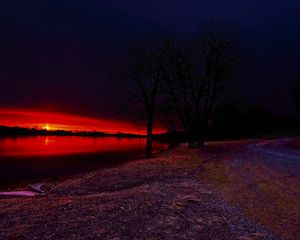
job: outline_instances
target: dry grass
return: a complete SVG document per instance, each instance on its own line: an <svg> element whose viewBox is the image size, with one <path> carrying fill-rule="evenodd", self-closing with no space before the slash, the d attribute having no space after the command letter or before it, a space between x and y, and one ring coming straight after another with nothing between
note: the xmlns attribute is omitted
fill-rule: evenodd
<svg viewBox="0 0 300 240"><path fill-rule="evenodd" d="M203 167L207 170L201 176L206 182L211 183L222 192L225 199L230 203L240 208L249 218L254 219L273 230L278 234L284 236L288 239L300 239L300 175L292 175L288 173L286 169L279 166L272 166L272 161L263 159L269 156L258 155L243 148L230 153L226 153L212 162L206 163ZM242 159L242 161L234 161L237 157Z"/></svg>
<svg viewBox="0 0 300 240"><path fill-rule="evenodd" d="M218 144L198 150L190 150L185 147L180 147L166 152L151 160L143 160L114 168L102 170L56 182L53 191L46 196L30 198L6 198L0 199L0 239L148 239L271 239L277 239L272 232L251 219L255 219L271 227L268 221L264 221L263 215L251 215L249 204L255 205L257 200L255 195L248 191L246 179L239 171L240 168L247 170L242 166L231 165L232 157L241 146L229 152L224 147ZM233 206L241 207L250 219ZM226 202L221 196L219 191L224 192ZM286 212L290 213L291 209L287 207ZM283 195L281 201L287 201ZM263 205L266 209L269 205ZM275 192L279 190L274 188Z"/></svg>

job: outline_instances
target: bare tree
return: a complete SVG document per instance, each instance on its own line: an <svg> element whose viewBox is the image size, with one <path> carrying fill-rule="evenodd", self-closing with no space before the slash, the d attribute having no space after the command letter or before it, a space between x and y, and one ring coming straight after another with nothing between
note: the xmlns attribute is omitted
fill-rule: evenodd
<svg viewBox="0 0 300 240"><path fill-rule="evenodd" d="M197 147L203 145L203 139L206 133L210 116L213 108L217 100L225 91L226 82L232 75L237 65L237 60L235 52L235 41L224 29L212 24L208 24L202 31L196 42L195 46L189 45L185 46L175 41L167 41L165 53L167 57L169 64L165 71L165 81L171 100L184 128L188 135L190 140L190 147Z"/></svg>
<svg viewBox="0 0 300 240"><path fill-rule="evenodd" d="M175 111L180 121L190 140L190 147L197 147L203 145L204 139L208 126L209 119L216 103L222 96L226 90L226 82L231 77L237 66L237 60L235 52L235 40L224 28L211 24L207 24L195 42L191 44L183 44L178 41L160 38L147 44L136 44L131 48L129 59L128 74L120 77L125 85L124 90L135 99L133 103L142 103L147 121L147 134L146 157L150 159L152 147L154 115L158 107L162 107L161 95L168 96L168 103Z"/></svg>
<svg viewBox="0 0 300 240"><path fill-rule="evenodd" d="M140 44L136 43L130 47L128 62L126 74L122 74L118 76L119 84L122 88L132 99L129 105L142 104L143 108L144 116L147 122L147 130L146 153L146 158L151 158L152 154L153 130L154 117L157 107L158 96L160 93L162 78L162 68L164 59L162 54L160 39L149 43Z"/></svg>

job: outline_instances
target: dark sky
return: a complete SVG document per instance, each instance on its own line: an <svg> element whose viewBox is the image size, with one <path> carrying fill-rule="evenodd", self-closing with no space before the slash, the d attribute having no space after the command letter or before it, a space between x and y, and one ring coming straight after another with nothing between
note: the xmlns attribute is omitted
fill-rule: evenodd
<svg viewBox="0 0 300 240"><path fill-rule="evenodd" d="M284 1L280 0L253 0L249 1L233 0L163 0L142 1L138 0L51 0L47 1L19 0L10 0L0 2L0 27L1 31L0 46L0 107L29 107L70 112L95 116L114 117L113 109L120 98L113 87L107 75L107 67L112 60L125 52L128 40L148 36L152 33L163 32L183 36L195 33L201 23L209 19L220 20L237 25L240 30L241 47L244 55L244 61L240 77L235 82L236 91L247 99L264 105L279 113L289 113L291 109L290 88L295 81L300 79L300 13L300 2L295 0Z"/></svg>

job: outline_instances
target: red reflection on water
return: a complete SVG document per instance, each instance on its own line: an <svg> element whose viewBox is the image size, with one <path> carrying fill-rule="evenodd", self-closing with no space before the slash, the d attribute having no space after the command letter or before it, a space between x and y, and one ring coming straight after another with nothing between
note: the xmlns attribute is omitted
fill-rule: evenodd
<svg viewBox="0 0 300 240"><path fill-rule="evenodd" d="M126 138L104 137L96 137L60 136L37 136L35 137L18 137L14 138L10 137L4 138L0 138L0 157L8 157L43 156L63 155L74 154L86 153L107 152L122 151L124 152L133 150L142 152L145 146L145 138Z"/></svg>

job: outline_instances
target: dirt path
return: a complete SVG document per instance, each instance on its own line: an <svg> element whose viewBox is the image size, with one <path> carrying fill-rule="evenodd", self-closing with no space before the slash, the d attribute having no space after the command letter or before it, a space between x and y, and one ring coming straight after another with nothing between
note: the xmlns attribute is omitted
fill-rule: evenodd
<svg viewBox="0 0 300 240"><path fill-rule="evenodd" d="M248 147L260 142L245 141L241 142L210 143L201 150L189 150L184 145L164 153L151 160L143 160L114 168L106 169L78 176L54 183L52 190L46 195L29 198L0 198L0 239L281 239L279 235L296 240L299 232L297 220L293 214L294 210L298 211L299 197L298 193L299 186L298 175L293 178L282 178L282 174L275 169L269 169L272 164L265 164L263 153L257 153ZM279 206L287 202L291 203L287 207L271 210L275 200ZM276 227L281 224L282 228L287 227L287 231L281 231ZM265 189L276 192L276 199ZM261 183L273 185L265 187ZM276 184L272 183L276 177ZM281 192L286 184L285 191Z"/></svg>
<svg viewBox="0 0 300 240"><path fill-rule="evenodd" d="M288 147L290 142L296 142L300 139L282 139L278 140L274 140L250 141L226 143L219 143L218 146L228 149L204 166L206 170L203 176L206 181L214 184L215 188L219 189L227 202L238 208L247 216L268 227L278 234L284 236L288 239L300 239L300 151Z"/></svg>

